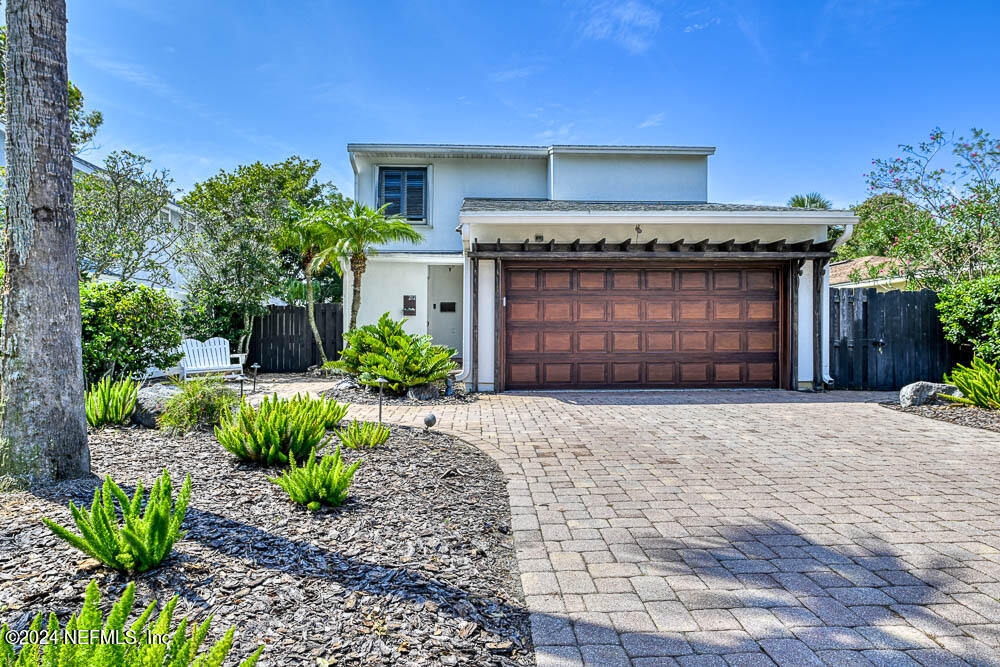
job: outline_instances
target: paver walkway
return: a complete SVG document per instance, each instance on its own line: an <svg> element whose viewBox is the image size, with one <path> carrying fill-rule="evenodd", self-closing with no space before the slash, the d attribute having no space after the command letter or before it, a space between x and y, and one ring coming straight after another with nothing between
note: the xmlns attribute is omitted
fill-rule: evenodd
<svg viewBox="0 0 1000 667"><path fill-rule="evenodd" d="M814 396L785 392L707 392L565 393L487 396L471 405L433 407L440 429L457 434L492 454L508 476L517 551L539 665L655 665L964 664L1000 664L1000 435L895 412L871 403L878 395L842 392ZM386 420L419 425L429 408L386 407ZM373 407L355 406L352 416L371 417Z"/></svg>

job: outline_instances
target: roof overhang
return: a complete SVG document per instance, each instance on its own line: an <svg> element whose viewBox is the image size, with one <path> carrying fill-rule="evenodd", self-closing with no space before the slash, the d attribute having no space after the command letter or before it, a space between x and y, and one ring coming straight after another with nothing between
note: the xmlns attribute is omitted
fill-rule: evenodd
<svg viewBox="0 0 1000 667"><path fill-rule="evenodd" d="M739 224L743 225L762 224L803 225L856 225L859 219L851 213L832 211L789 212L785 211L700 211L694 210L662 211L606 211L466 211L459 215L459 224L505 224L509 225L566 223L581 224L627 224L632 221L647 224L697 224L702 225Z"/></svg>
<svg viewBox="0 0 1000 667"><path fill-rule="evenodd" d="M346 147L350 155L379 159L406 158L486 158L515 159L546 158L552 155L622 156L706 156L715 154L715 147L664 146L578 145L555 145L547 146L511 145L419 144L351 143Z"/></svg>
<svg viewBox="0 0 1000 667"><path fill-rule="evenodd" d="M707 239L692 242L684 239L663 243L657 239L636 243L627 238L622 241L609 242L605 239L592 243L581 243L579 239L569 243L558 243L553 239L548 242L532 243L526 240L521 243L473 241L468 254L471 258L481 259L583 261L603 261L675 259L724 260L748 260L830 259L835 240L817 242L812 240L789 243L785 240L763 243L759 240L738 243L733 240L713 244Z"/></svg>

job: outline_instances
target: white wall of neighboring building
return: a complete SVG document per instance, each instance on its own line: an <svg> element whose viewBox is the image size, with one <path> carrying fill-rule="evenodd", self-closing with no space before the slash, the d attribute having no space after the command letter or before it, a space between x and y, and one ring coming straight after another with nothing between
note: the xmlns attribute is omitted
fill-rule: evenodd
<svg viewBox="0 0 1000 667"><path fill-rule="evenodd" d="M667 155L588 155L555 153L551 156L550 199L592 201L664 201L707 202L707 156Z"/></svg>

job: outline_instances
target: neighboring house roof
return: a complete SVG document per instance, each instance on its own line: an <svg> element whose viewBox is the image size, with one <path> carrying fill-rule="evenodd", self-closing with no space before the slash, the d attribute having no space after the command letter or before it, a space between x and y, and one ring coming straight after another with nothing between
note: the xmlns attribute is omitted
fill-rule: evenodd
<svg viewBox="0 0 1000 667"><path fill-rule="evenodd" d="M831 216L840 217L845 214L853 216L853 212L847 210L821 209L729 203L668 202L664 201L592 201L558 200L527 198L477 198L464 198L461 213L602 213L685 212L730 213L737 212L757 213L764 212L802 214L831 214Z"/></svg>
<svg viewBox="0 0 1000 667"><path fill-rule="evenodd" d="M870 273L871 267L879 267L879 275L887 279L894 279L893 269L902 264L900 259L881 256L866 256L830 264L830 284L834 285L858 282L866 282L872 280ZM864 278L860 281L853 281L850 276L858 270Z"/></svg>
<svg viewBox="0 0 1000 667"><path fill-rule="evenodd" d="M442 158L453 157L476 158L542 158L552 155L564 154L613 156L614 155L673 155L706 156L715 154L715 147L649 145L644 146L600 145L552 145L544 146L522 145L419 144L351 143L346 147L349 153L379 158L384 157Z"/></svg>

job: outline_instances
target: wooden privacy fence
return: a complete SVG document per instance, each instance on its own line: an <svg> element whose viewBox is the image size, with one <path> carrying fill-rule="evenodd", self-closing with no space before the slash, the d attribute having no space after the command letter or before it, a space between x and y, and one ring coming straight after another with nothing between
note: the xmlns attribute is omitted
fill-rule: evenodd
<svg viewBox="0 0 1000 667"><path fill-rule="evenodd" d="M857 288L845 289L831 288L830 308L831 334L830 369L837 388L872 390L897 390L910 383L922 380L940 382L944 373L950 371L956 363L966 358L959 347L945 340L936 309L937 295L932 290L879 292L874 288Z"/></svg>
<svg viewBox="0 0 1000 667"><path fill-rule="evenodd" d="M248 364L259 363L261 372L301 372L311 366L321 364L321 359L308 319L306 308L301 306L270 306L268 314L255 318L249 349ZM315 318L328 360L337 359L343 344L343 327L342 306L338 302L315 305Z"/></svg>

